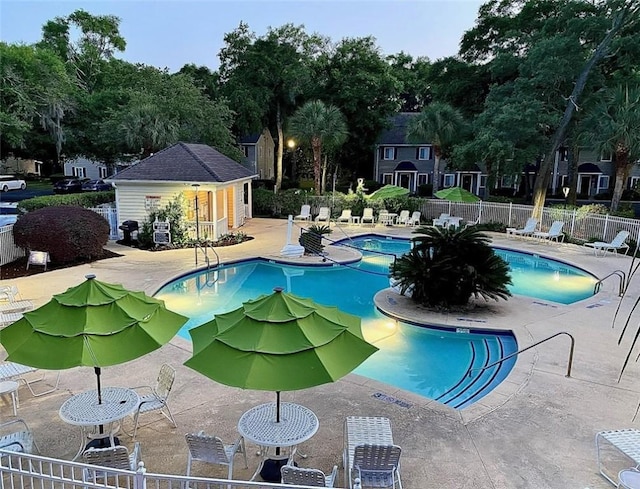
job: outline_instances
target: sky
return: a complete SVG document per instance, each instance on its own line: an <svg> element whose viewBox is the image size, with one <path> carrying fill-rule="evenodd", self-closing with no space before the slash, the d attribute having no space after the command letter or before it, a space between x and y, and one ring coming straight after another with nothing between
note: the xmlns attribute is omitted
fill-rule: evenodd
<svg viewBox="0 0 640 489"><path fill-rule="evenodd" d="M425 56L433 61L457 53L460 40L465 31L473 27L479 7L484 2L479 0L327 0L320 1L302 0L273 1L261 0L165 0L147 1L125 0L98 1L86 0L65 1L53 0L0 0L0 40L9 43L35 43L41 38L41 27L49 20L68 15L78 8L95 15L115 15L121 19L120 32L127 42L126 50L119 57L133 63L141 63L176 72L185 64L191 63L215 70L219 65L218 54L224 43L224 35L233 31L243 20L259 37L267 32L268 27L278 27L287 23L304 26L307 33L319 33L336 42L348 37L374 36L383 55L395 54L403 51L415 57Z"/></svg>

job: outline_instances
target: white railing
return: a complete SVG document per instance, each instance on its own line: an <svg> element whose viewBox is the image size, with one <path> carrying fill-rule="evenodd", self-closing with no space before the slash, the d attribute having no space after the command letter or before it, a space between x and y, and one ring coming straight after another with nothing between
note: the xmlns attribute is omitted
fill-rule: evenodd
<svg viewBox="0 0 640 489"><path fill-rule="evenodd" d="M104 218L105 218L110 225L110 239L115 240L119 239L118 218L117 209L114 207L98 207L89 209L99 214Z"/></svg>
<svg viewBox="0 0 640 489"><path fill-rule="evenodd" d="M26 255L25 250L15 245L13 234L13 224L0 227L0 266L10 263Z"/></svg>
<svg viewBox="0 0 640 489"><path fill-rule="evenodd" d="M218 489L222 488L233 489L288 489L305 488L309 486L296 486L272 483L181 476L177 475L147 473L142 461L137 471L108 469L109 478L86 477L87 469L93 469L91 473L95 473L96 466L44 457L0 450L0 488L37 489L47 488L54 489L114 489L118 488L139 489Z"/></svg>

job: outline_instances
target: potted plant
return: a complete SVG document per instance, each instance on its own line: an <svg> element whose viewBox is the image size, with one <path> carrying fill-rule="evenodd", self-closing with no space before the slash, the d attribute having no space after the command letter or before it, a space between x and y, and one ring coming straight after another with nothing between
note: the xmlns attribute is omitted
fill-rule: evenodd
<svg viewBox="0 0 640 489"><path fill-rule="evenodd" d="M322 235L329 234L332 232L328 225L323 225L311 224L306 230L301 233L299 240L300 245L304 247L305 251L305 254L321 254L324 247L322 244Z"/></svg>

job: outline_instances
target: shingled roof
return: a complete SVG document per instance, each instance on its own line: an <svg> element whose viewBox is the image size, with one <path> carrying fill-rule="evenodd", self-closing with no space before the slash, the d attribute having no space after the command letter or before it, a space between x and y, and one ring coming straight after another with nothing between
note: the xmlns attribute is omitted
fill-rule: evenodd
<svg viewBox="0 0 640 489"><path fill-rule="evenodd" d="M390 127L384 130L381 134L378 140L378 145L398 145L411 144L406 140L407 128L409 121L418 115L418 113L402 112L390 118ZM428 144L426 141L422 144Z"/></svg>
<svg viewBox="0 0 640 489"><path fill-rule="evenodd" d="M211 147L203 144L192 144L180 142L165 149L114 175L110 180L119 181L117 180L196 182L207 182L222 183L252 177L254 173Z"/></svg>

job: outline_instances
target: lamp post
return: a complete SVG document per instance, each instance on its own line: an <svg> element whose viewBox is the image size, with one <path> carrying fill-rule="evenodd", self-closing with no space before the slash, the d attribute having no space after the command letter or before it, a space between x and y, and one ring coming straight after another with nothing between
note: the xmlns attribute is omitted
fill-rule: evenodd
<svg viewBox="0 0 640 489"><path fill-rule="evenodd" d="M286 143L288 148L291 153L291 174L290 176L293 181L297 178L297 166L295 150L297 145L296 141L292 138L289 138Z"/></svg>
<svg viewBox="0 0 640 489"><path fill-rule="evenodd" d="M568 196L570 191L570 187L566 186L563 186L562 191L563 194L565 198L565 205L569 204L568 203Z"/></svg>
<svg viewBox="0 0 640 489"><path fill-rule="evenodd" d="M195 183L191 185L194 187L195 195L195 206L196 228L196 239L199 244L200 239L199 230L199 216L198 195L198 191L200 184Z"/></svg>

